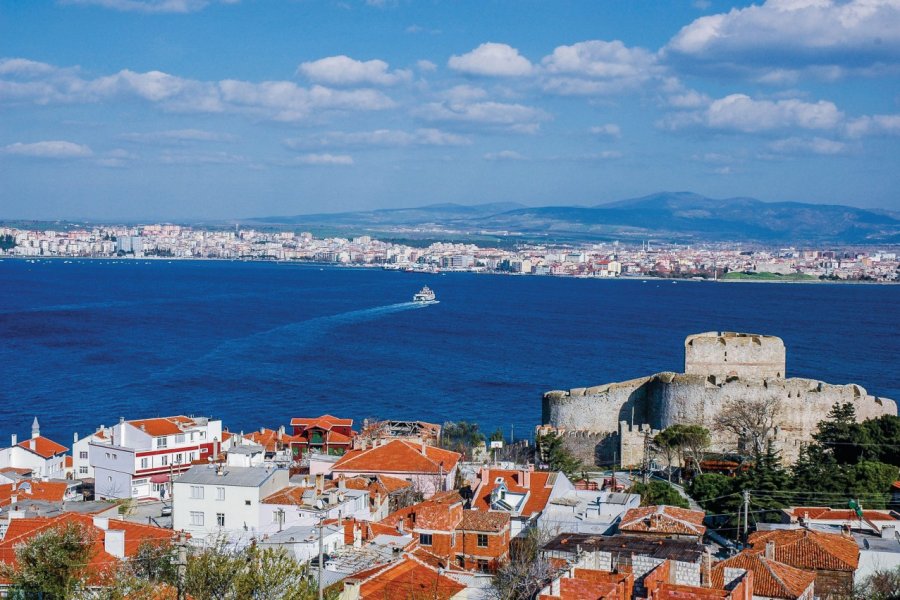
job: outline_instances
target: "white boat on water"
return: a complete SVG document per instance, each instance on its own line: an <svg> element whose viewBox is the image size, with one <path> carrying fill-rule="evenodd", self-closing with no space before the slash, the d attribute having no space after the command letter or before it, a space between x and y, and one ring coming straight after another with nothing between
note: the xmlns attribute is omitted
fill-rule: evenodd
<svg viewBox="0 0 900 600"><path fill-rule="evenodd" d="M428 286L424 286L420 291L413 296L413 302L420 303L437 303L435 294Z"/></svg>

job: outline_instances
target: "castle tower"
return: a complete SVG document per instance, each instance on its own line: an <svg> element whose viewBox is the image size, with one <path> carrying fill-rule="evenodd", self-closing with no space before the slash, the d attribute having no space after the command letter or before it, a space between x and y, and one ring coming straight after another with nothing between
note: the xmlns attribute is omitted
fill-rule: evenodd
<svg viewBox="0 0 900 600"><path fill-rule="evenodd" d="M685 373L725 378L736 377L745 380L785 379L786 354L783 341L778 337L754 334L727 332L708 332L689 336L685 339Z"/></svg>

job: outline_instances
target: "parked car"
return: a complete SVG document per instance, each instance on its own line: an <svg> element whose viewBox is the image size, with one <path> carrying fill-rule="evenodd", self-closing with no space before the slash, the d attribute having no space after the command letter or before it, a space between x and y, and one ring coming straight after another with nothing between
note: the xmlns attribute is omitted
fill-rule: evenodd
<svg viewBox="0 0 900 600"><path fill-rule="evenodd" d="M161 511L161 516L165 517L173 515L172 514L172 505L167 504L163 504Z"/></svg>

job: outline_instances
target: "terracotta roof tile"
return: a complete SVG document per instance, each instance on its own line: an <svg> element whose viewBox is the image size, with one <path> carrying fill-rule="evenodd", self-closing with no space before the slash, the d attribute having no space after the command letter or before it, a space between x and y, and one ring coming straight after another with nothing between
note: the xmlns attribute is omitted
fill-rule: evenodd
<svg viewBox="0 0 900 600"><path fill-rule="evenodd" d="M713 586L720 589L724 587L724 569L728 567L742 569L753 572L753 595L771 598L794 600L803 595L813 584L816 577L815 573L792 567L776 561L767 559L759 552L745 550L740 553L716 564L712 571L712 580Z"/></svg>
<svg viewBox="0 0 900 600"><path fill-rule="evenodd" d="M530 493L521 514L528 516L541 512L546 508L552 489L551 476L556 473L540 471L534 471L529 473L530 487L524 487L526 477L522 471L515 470L489 469L485 480L480 480L476 488L476 495L472 501L472 508L486 511L490 510L490 500L491 492L495 487L497 478L503 478L508 490L517 493Z"/></svg>
<svg viewBox="0 0 900 600"><path fill-rule="evenodd" d="M654 533L703 536L707 528L702 523L706 512L686 509L664 505L630 508L623 516L618 526L620 531L634 533Z"/></svg>
<svg viewBox="0 0 900 600"><path fill-rule="evenodd" d="M854 539L840 535L802 529L761 531L753 533L748 540L753 550L762 552L770 541L775 543L775 559L779 561L797 568L840 571L855 571L858 566L860 550Z"/></svg>
<svg viewBox="0 0 900 600"><path fill-rule="evenodd" d="M40 436L17 443L19 447L33 452L46 459L66 452L68 448L57 443L43 436ZM32 450L31 445L33 441L34 449Z"/></svg>
<svg viewBox="0 0 900 600"><path fill-rule="evenodd" d="M343 455L332 468L332 472L391 473L425 473L430 474L447 473L457 466L461 454L425 445L423 454L422 445L400 440L395 440L386 444L364 450L352 450Z"/></svg>
<svg viewBox="0 0 900 600"><path fill-rule="evenodd" d="M301 441L300 437L284 433L280 433L276 430L266 429L264 428L260 431L255 431L245 435L244 438L251 441L256 444L262 446L266 452L274 452L278 451L279 442L284 447L289 446L291 442L297 441Z"/></svg>
<svg viewBox="0 0 900 600"><path fill-rule="evenodd" d="M467 531L498 532L509 526L510 520L510 514L505 512L464 510L463 517L458 529Z"/></svg>
<svg viewBox="0 0 900 600"><path fill-rule="evenodd" d="M46 482L38 480L26 480L19 482L17 492L20 500L26 499L39 500L50 502L63 502L68 485L66 482Z"/></svg>
<svg viewBox="0 0 900 600"><path fill-rule="evenodd" d="M822 520L827 520L848 521L855 522L859 521L859 517L854 510L846 509L837 509L826 507L794 507L790 509L785 509L785 512L793 517L798 519L808 515L809 519ZM896 521L900 519L896 514L887 511L863 510L863 519L870 521Z"/></svg>
<svg viewBox="0 0 900 600"><path fill-rule="evenodd" d="M159 436L176 435L184 432L180 429L179 424L188 425L195 423L192 420L184 416L174 416L172 417L152 418L148 419L127 421L130 425L145 432L149 435L154 437Z"/></svg>
<svg viewBox="0 0 900 600"><path fill-rule="evenodd" d="M302 505L302 497L304 493L316 488L299 486L288 486L277 491L260 501L264 504L293 505Z"/></svg>
<svg viewBox="0 0 900 600"><path fill-rule="evenodd" d="M385 525L394 526L402 524L405 530L421 530L450 532L457 528L463 517L462 500L452 504L438 502L426 501L396 511L382 521Z"/></svg>
<svg viewBox="0 0 900 600"><path fill-rule="evenodd" d="M353 419L343 419L335 417L331 415L324 415L316 418L292 418L290 424L297 427L301 426L306 428L317 427L327 430L337 426L348 427L352 427Z"/></svg>
<svg viewBox="0 0 900 600"><path fill-rule="evenodd" d="M436 569L407 554L403 559L387 566L365 579L360 587L360 600L382 600L386 598L413 598L426 597L432 600L448 600L463 590L465 586L439 573Z"/></svg>

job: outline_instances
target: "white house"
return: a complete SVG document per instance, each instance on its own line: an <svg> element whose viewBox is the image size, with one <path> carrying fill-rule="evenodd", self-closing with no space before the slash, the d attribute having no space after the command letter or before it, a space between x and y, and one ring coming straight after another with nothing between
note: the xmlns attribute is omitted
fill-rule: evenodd
<svg viewBox="0 0 900 600"><path fill-rule="evenodd" d="M122 420L116 425L105 430L102 437L95 435L88 443L89 465L94 469L95 495L98 499L127 498L166 498L171 492L170 479L190 468L193 461L203 461L218 454L221 448L222 432L221 421L198 417L174 416L128 421Z"/></svg>
<svg viewBox="0 0 900 600"><path fill-rule="evenodd" d="M40 426L36 417L32 426L32 434L30 439L20 442L16 434L11 435L11 446L0 450L0 468L30 469L33 477L63 478L65 473L65 455L67 448L47 438L40 435Z"/></svg>
<svg viewBox="0 0 900 600"><path fill-rule="evenodd" d="M72 447L72 458L74 479L87 479L94 478L94 468L90 465L89 454L89 447L91 442L96 442L103 443L107 438L105 433L108 429L102 425L95 432L85 437L81 438L75 432Z"/></svg>
<svg viewBox="0 0 900 600"><path fill-rule="evenodd" d="M370 518L370 502L368 490L348 489L344 487L333 486L326 489L324 480L321 476L313 483L287 486L262 499L260 506L260 530L266 533L271 533L291 527L317 524L320 519L338 519L351 518L362 520Z"/></svg>
<svg viewBox="0 0 900 600"><path fill-rule="evenodd" d="M318 525L298 525L270 534L258 542L261 547L284 548L299 562L307 562L318 556L319 548L319 538L320 534ZM321 533L323 554L330 556L344 547L344 533L343 526L332 524L323 526Z"/></svg>
<svg viewBox="0 0 900 600"><path fill-rule="evenodd" d="M173 528L187 532L199 543L226 533L230 540L239 545L259 536L261 531L261 501L289 484L289 471L268 466L260 467L239 467L223 465L199 465L191 468L174 481L173 498Z"/></svg>

